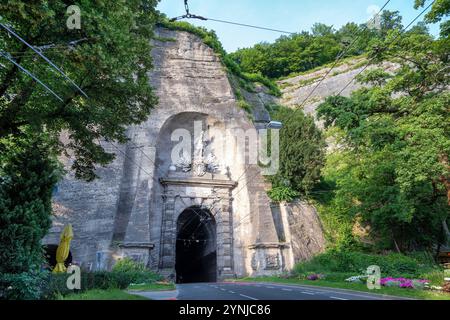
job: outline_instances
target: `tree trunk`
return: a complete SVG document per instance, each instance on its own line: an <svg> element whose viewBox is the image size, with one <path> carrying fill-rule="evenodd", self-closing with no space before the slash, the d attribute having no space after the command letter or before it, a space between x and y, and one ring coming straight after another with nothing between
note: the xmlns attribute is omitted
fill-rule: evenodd
<svg viewBox="0 0 450 320"><path fill-rule="evenodd" d="M393 238L393 242L394 240L395 247L398 253L401 253L401 251L395 238L394 236Z"/></svg>

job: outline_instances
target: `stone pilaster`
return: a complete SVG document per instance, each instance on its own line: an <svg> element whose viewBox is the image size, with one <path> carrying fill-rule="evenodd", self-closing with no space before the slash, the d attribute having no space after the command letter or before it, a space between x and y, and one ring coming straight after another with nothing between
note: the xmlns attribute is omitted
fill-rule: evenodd
<svg viewBox="0 0 450 320"><path fill-rule="evenodd" d="M164 199L164 203L162 220L161 237L160 260L160 267L159 269L166 273L174 273L175 265L176 234L175 209L175 198L172 192L168 191L163 195Z"/></svg>
<svg viewBox="0 0 450 320"><path fill-rule="evenodd" d="M232 218L231 207L230 190L225 190L219 194L220 200L217 205L220 206L220 215L218 223L217 237L218 239L217 247L218 259L217 264L218 270L218 275L219 279L229 278L234 276L233 255L233 241L232 237L233 233L232 226Z"/></svg>

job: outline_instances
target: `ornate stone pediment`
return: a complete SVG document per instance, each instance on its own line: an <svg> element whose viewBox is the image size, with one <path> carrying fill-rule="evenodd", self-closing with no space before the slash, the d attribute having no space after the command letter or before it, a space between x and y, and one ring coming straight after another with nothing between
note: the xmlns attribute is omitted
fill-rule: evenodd
<svg viewBox="0 0 450 320"><path fill-rule="evenodd" d="M212 141L205 138L205 131L202 131L199 138L196 141L194 147L194 151L192 159L189 159L183 154L175 165L175 167L179 169L185 173L192 172L192 174L199 177L203 177L207 173L215 173L219 171L220 165L219 165L216 157L213 152L207 152L207 147Z"/></svg>

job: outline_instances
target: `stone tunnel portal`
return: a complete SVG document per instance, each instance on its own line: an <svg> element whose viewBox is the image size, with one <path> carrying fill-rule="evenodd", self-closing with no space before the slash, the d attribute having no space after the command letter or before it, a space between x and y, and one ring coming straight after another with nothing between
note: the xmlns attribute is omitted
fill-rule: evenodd
<svg viewBox="0 0 450 320"><path fill-rule="evenodd" d="M176 271L176 279L177 283L186 283L215 282L217 279L217 263L216 240L216 224L214 218L209 210L199 207L190 207L182 212L179 217L177 223L176 261L175 269Z"/></svg>

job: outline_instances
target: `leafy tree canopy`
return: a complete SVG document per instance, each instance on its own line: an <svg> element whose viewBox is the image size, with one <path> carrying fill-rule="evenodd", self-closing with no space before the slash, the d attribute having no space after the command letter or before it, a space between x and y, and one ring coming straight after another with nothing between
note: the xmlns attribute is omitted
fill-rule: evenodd
<svg viewBox="0 0 450 320"><path fill-rule="evenodd" d="M155 9L158 0L100 1L82 1L78 3L81 13L81 29L67 29L66 22L69 17L66 1L25 1L9 0L0 3L1 22L9 26L24 39L34 46L40 47L45 55L65 72L87 94L88 99L26 46L2 29L0 33L0 49L49 86L63 99L62 103L17 67L2 57L0 72L0 139L13 135L20 136L29 128L35 132L44 132L53 137L53 153L72 153L76 156L73 166L77 177L89 180L95 179L94 168L95 163L104 165L114 158L98 145L98 139L126 141L125 130L130 125L140 123L148 117L150 110L157 102L149 84L148 72L152 66L150 41L157 16ZM59 134L64 131L68 133L69 141L64 145L59 140Z"/></svg>
<svg viewBox="0 0 450 320"><path fill-rule="evenodd" d="M272 119L283 122L283 128L280 132L280 167L278 173L270 178L274 187L274 191L279 190L282 194L286 194L291 198L297 192L303 194L307 193L313 188L320 178L320 172L323 166L324 160L324 150L325 142L320 130L316 126L313 118L304 114L302 110L295 110L284 107L278 107L277 111L273 112ZM277 189L277 188L287 187L295 192L284 189ZM273 196L277 192L272 192Z"/></svg>
<svg viewBox="0 0 450 320"><path fill-rule="evenodd" d="M270 78L276 78L285 77L293 74L307 71L334 61L341 52L348 50L342 58L364 54L371 46L373 41L383 39L389 31L402 29L402 18L398 11L383 11L380 20L380 29L369 27L365 24L360 25L353 23L348 23L337 30L325 24L317 23L313 26L311 32L302 32L287 36L282 36L273 43L261 43L249 48L240 49L230 55L241 67L244 72L259 73ZM429 33L426 29L422 31Z"/></svg>
<svg viewBox="0 0 450 320"><path fill-rule="evenodd" d="M397 64L397 69L391 73L375 68L359 77L359 81L369 86L353 93L350 98L331 96L318 108L318 116L324 121L326 128L333 128L337 147L333 154L329 156L325 176L336 184L336 193L332 204L344 215L361 218L372 226L372 235L385 240L385 245L402 251L443 242L449 236L447 223L449 215L450 193L449 167L450 143L448 108L450 104L448 68L448 36L435 40L424 32L406 32L399 37L399 29L388 32L385 40L379 40L369 52L373 62L391 61Z"/></svg>

